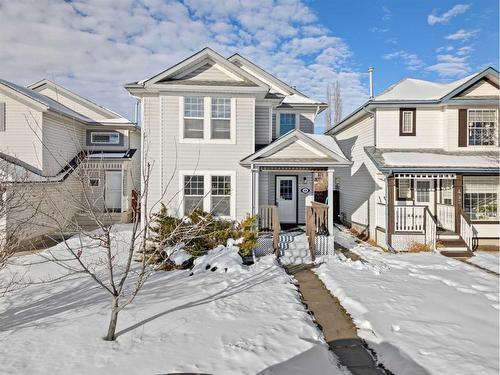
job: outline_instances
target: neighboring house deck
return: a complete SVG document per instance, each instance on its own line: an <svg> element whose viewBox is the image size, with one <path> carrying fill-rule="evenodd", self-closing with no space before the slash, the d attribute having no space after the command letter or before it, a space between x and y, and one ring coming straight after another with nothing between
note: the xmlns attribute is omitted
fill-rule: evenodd
<svg viewBox="0 0 500 375"><path fill-rule="evenodd" d="M86 198L92 203L96 212L109 212L112 221L118 222L126 219L131 208L133 191L140 189L140 128L116 113L94 103L48 80L43 80L26 88L4 80L0 80L0 162L3 175L2 186L10 196L18 195L20 190L29 190L32 196L23 207L16 207L16 213L8 210L2 221L4 238L11 236L16 223L28 220L22 231L16 230L16 237L22 235L27 241L56 231L44 223L47 219L38 214L32 217L37 201L48 200L52 202L51 215L58 219L58 226L75 222L83 212ZM76 180L84 173L85 182ZM82 216L82 221L90 224L87 217Z"/></svg>

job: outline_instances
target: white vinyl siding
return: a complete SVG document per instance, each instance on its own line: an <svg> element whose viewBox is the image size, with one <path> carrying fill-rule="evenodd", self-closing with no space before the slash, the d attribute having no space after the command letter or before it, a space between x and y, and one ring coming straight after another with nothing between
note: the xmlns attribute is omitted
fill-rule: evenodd
<svg viewBox="0 0 500 375"><path fill-rule="evenodd" d="M271 112L271 108L266 106L255 106L255 144L260 145L268 145L271 141L271 126L270 120Z"/></svg>
<svg viewBox="0 0 500 375"><path fill-rule="evenodd" d="M0 102L0 131L2 131L2 132L6 130L6 103Z"/></svg>

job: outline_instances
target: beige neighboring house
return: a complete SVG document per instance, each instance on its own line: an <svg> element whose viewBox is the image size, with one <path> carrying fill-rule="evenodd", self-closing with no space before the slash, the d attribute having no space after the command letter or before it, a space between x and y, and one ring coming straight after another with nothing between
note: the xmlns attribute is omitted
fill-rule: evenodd
<svg viewBox="0 0 500 375"><path fill-rule="evenodd" d="M112 222L126 221L131 209L133 190L140 191L140 128L115 112L94 103L48 80L42 80L25 88L0 78L0 161L4 170L3 185L11 189L25 189L29 186L34 197L31 206L37 197L44 196L61 203L60 213L51 212L84 225L91 224L74 205L64 203L64 197L59 195L64 191L71 191L72 199L83 200L83 187L94 200L97 211L110 213L109 217ZM38 214L23 228L22 235L25 240L37 238L54 230L44 225L44 218ZM1 223L4 234L8 236L16 221L30 215L34 208L27 207L21 214L4 216ZM80 168L85 168L88 179L83 186L74 176Z"/></svg>
<svg viewBox="0 0 500 375"><path fill-rule="evenodd" d="M414 79L404 79L368 101L329 131L345 154L353 163L350 168L339 169L334 176L340 193L340 212L346 222L367 235L381 246L405 251L415 243L437 244L441 251L469 251L478 246L499 248L500 218L498 210L500 201L499 182L499 72L492 68L487 69L457 81L445 84Z"/></svg>
<svg viewBox="0 0 500 375"><path fill-rule="evenodd" d="M252 62L237 54L226 58L209 48L205 48L186 59L152 77L124 85L130 94L140 100L143 135L143 157L152 165L148 210L157 211L163 202L172 215L182 216L195 208L201 208L218 216L240 220L249 214L256 214L263 206L278 206L280 224L300 225L306 222L306 199L314 195L314 172L329 171L331 176L335 167L351 165L331 136L314 134L314 119L328 106L320 101L309 98L294 87L276 78Z"/></svg>

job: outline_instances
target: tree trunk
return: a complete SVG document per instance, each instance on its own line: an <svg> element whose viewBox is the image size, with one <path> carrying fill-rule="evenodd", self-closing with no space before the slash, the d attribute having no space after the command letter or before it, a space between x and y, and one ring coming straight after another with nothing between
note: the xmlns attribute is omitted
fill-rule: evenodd
<svg viewBox="0 0 500 375"><path fill-rule="evenodd" d="M114 341L116 337L115 338L115 333L116 329L119 310L118 309L118 297L114 296L112 298L112 307L109 325L107 334L104 340L109 341Z"/></svg>

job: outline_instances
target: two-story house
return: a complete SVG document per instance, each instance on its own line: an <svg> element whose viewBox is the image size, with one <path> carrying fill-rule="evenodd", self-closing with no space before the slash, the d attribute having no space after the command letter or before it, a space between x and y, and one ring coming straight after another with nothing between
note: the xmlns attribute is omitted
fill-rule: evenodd
<svg viewBox="0 0 500 375"><path fill-rule="evenodd" d="M95 211L108 213L112 221L119 222L124 220L131 208L133 190L140 191L140 130L137 126L113 111L98 105L49 80L43 80L25 87L0 79L0 161L2 172L2 189L9 188L8 193L13 194L21 189L30 189L29 195L25 193L26 205L17 207L17 213L7 211L1 219L2 238L7 238L16 223L29 219L23 227L22 235L26 240L50 233L55 230L48 225L47 213L34 215L39 201L46 199L61 205L51 211L51 215L65 216L66 221L77 221L84 203L83 188ZM85 167L85 174L88 178L84 185L75 183L75 171ZM66 191L70 192L67 201L61 193Z"/></svg>
<svg viewBox="0 0 500 375"><path fill-rule="evenodd" d="M446 250L470 250L477 245L498 247L500 228L498 208L499 202L499 135L498 130L499 112L499 74L494 68L487 68L481 72L457 81L445 84L413 79L404 79L368 101L344 119L328 133L333 136L344 153L353 163L351 167L338 169L335 173L335 184L340 193L340 205L341 217L360 232L364 232L381 246L401 250L409 249L412 243L428 244Z"/></svg>
<svg viewBox="0 0 500 375"><path fill-rule="evenodd" d="M172 215L181 216L197 208L225 218L240 219L251 213L256 214L260 205L278 205L279 218L282 223L304 224L306 197L313 194L313 172L332 170L334 166L350 164L330 136L314 134L314 120L327 107L324 103L310 98L270 74L238 54L226 58L207 47L192 56L150 78L125 85L126 89L141 102L143 165L149 165L148 200L142 204L149 212L158 210L162 202Z"/></svg>

